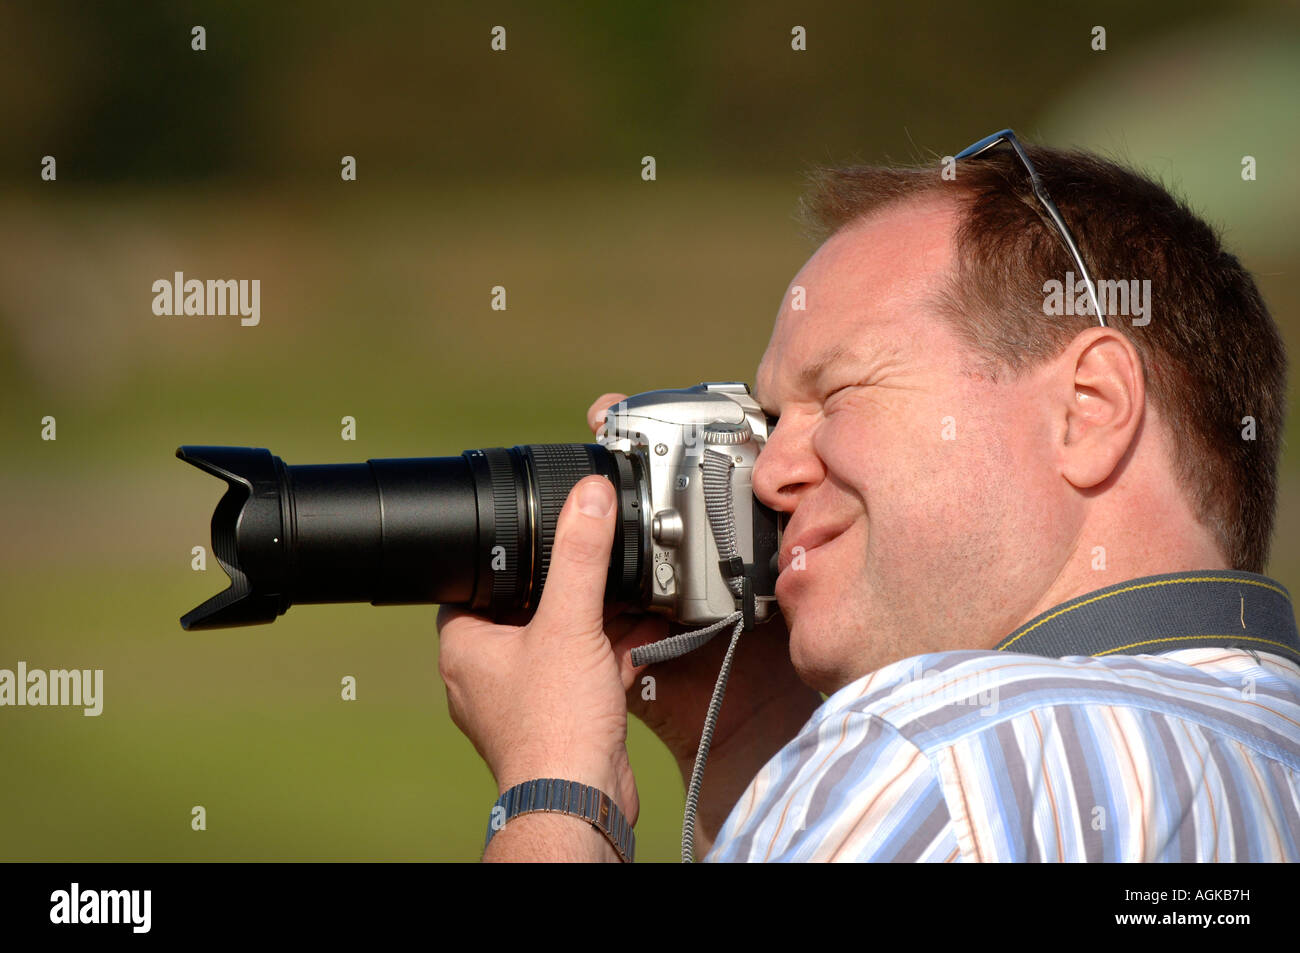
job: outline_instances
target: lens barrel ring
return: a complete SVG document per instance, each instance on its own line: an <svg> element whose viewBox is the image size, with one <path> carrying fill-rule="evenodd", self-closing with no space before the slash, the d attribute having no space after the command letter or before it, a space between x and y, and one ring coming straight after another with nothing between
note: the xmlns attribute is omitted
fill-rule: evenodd
<svg viewBox="0 0 1300 953"><path fill-rule="evenodd" d="M520 544L525 535L526 510L521 514L520 502L526 506L526 500L519 491L520 481L516 480L510 452L500 448L492 448L484 451L490 474L495 525L490 553L489 569L491 581L491 607L495 612L514 602L520 582Z"/></svg>
<svg viewBox="0 0 1300 953"><path fill-rule="evenodd" d="M601 472L586 445L576 444L559 444L555 445L528 445L525 449L531 459L531 474L535 482L537 503L537 529L535 545L537 550L537 569L535 593L542 591L547 576L559 514L574 485L586 476Z"/></svg>
<svg viewBox="0 0 1300 953"><path fill-rule="evenodd" d="M618 478L615 482L618 499L618 525L616 531L614 556L618 561L611 569L607 594L610 599L625 600L634 592L639 598L643 590L648 593L648 576L643 580L641 571L647 543L649 539L647 505L643 505L644 481L640 480L641 462L639 457L618 453L613 453Z"/></svg>

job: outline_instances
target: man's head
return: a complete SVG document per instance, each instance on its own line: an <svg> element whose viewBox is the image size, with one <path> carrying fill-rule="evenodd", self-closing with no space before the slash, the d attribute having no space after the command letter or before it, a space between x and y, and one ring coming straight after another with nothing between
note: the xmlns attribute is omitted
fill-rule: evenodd
<svg viewBox="0 0 1300 953"><path fill-rule="evenodd" d="M1116 314L1103 329L1093 316L1045 314L1046 282L1064 282L1072 262L1030 190L1024 168L1004 151L957 163L955 181L933 170L851 169L822 172L805 206L828 239L791 283L757 376L757 396L781 420L755 471L755 491L765 503L790 514L777 593L791 628L792 658L806 681L828 692L892 660L933 650L989 647L1033 615L1076 594L1140 575L1194 568L1231 567L1261 572L1271 530L1284 399L1285 362L1279 337L1249 276L1208 228L1156 184L1094 157L1034 148L1029 153L1080 245L1094 278L1150 281L1149 323Z"/></svg>

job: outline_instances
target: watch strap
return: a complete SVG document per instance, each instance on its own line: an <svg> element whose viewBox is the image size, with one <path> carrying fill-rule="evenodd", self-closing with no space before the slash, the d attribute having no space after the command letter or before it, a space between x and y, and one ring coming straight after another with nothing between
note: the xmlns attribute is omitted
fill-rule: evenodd
<svg viewBox="0 0 1300 953"><path fill-rule="evenodd" d="M612 798L595 787L561 779L543 778L524 782L509 789L498 798L491 812L484 848L490 843L493 837L509 820L522 814L540 812L568 814L585 820L605 836L623 862L633 862L635 841L633 829Z"/></svg>

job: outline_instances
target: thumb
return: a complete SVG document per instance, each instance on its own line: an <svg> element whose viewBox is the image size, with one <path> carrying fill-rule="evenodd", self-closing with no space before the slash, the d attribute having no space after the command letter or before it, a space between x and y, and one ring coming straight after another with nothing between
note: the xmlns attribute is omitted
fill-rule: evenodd
<svg viewBox="0 0 1300 953"><path fill-rule="evenodd" d="M604 595L615 525L616 499L612 483L602 476L588 476L574 485L559 515L547 575L538 608L529 627L532 631L579 631L590 634L602 633L604 624Z"/></svg>

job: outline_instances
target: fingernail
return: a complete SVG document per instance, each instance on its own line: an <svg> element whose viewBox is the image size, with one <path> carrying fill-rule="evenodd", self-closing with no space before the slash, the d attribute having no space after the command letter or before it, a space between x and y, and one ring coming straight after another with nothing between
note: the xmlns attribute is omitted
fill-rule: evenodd
<svg viewBox="0 0 1300 953"><path fill-rule="evenodd" d="M581 490L577 501L579 510L586 515L595 518L605 518L613 511L615 501L612 487L606 478L589 481Z"/></svg>

